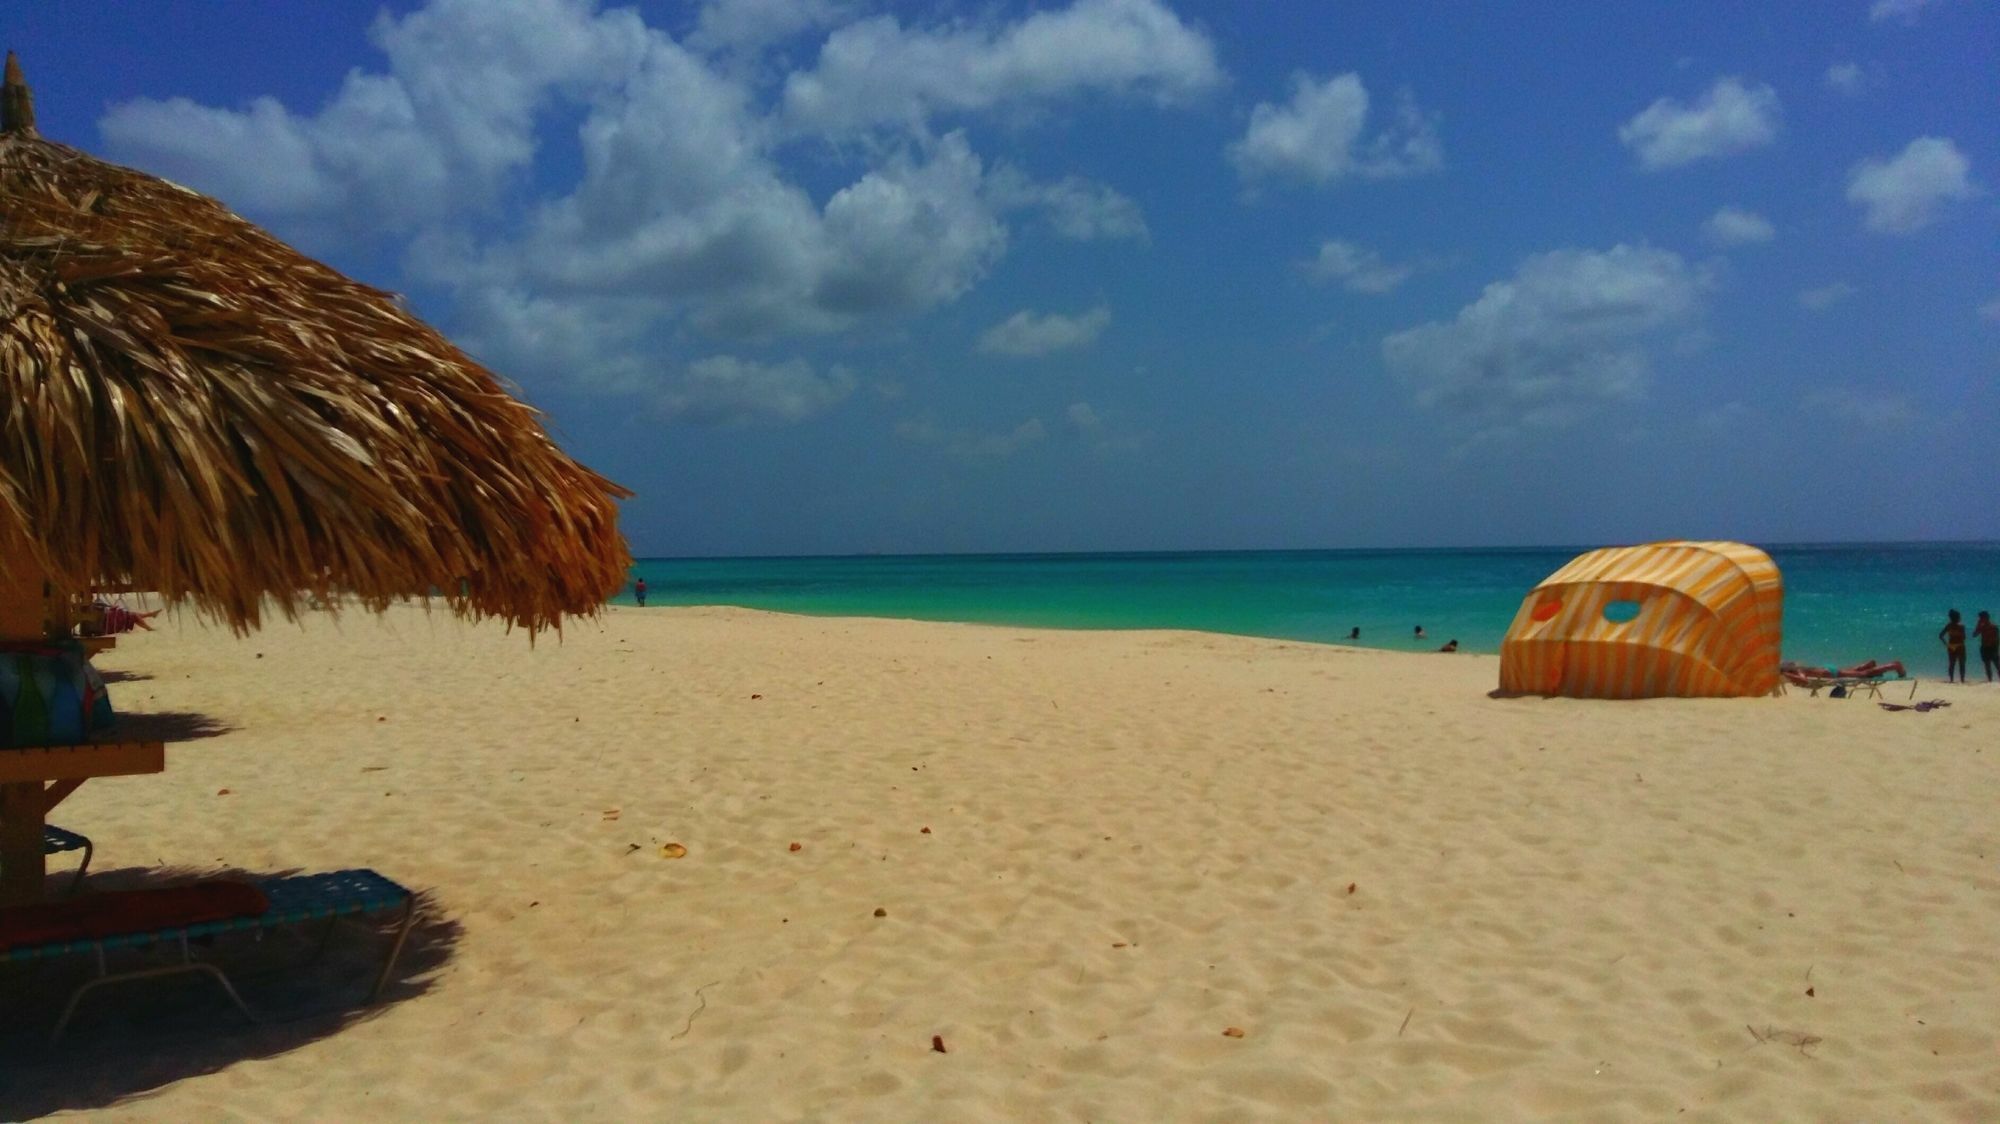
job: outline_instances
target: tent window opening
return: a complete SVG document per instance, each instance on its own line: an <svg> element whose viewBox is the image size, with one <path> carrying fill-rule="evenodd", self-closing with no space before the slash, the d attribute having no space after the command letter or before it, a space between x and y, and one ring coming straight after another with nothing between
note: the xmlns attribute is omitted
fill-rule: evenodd
<svg viewBox="0 0 2000 1124"><path fill-rule="evenodd" d="M1640 610L1639 602L1632 600L1615 600L1606 603L1602 611L1604 618L1613 623L1626 623L1636 618Z"/></svg>

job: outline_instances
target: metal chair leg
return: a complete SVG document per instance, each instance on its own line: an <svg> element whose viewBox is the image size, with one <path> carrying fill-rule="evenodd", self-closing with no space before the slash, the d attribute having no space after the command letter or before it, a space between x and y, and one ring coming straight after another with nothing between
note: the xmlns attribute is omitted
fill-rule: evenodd
<svg viewBox="0 0 2000 1124"><path fill-rule="evenodd" d="M191 972L207 974L218 982L227 996L240 1012L253 1024L261 1023L260 1019L249 1009L224 973L211 963L190 962L104 975L85 982L73 992L50 1036L52 1044L60 1039L85 994L96 988L110 984Z"/></svg>
<svg viewBox="0 0 2000 1124"><path fill-rule="evenodd" d="M73 895L80 889L94 854L94 844L86 836L85 840L83 860L73 877L68 889L68 894Z"/></svg>
<svg viewBox="0 0 2000 1124"><path fill-rule="evenodd" d="M405 901L399 926L390 950L374 986L369 995L369 1003L375 1002L386 984L413 925L415 898L412 894Z"/></svg>

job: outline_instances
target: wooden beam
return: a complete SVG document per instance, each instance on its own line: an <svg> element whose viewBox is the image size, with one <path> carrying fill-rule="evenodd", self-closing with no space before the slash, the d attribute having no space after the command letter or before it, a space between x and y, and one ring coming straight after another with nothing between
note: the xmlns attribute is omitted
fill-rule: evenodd
<svg viewBox="0 0 2000 1124"><path fill-rule="evenodd" d="M41 898L45 882L46 862L42 844L44 817L42 810L43 787L39 782L0 784L0 904L10 905L36 901Z"/></svg>
<svg viewBox="0 0 2000 1124"><path fill-rule="evenodd" d="M85 778L68 778L50 783L43 791L42 814L45 821L49 811L59 804L84 783Z"/></svg>
<svg viewBox="0 0 2000 1124"><path fill-rule="evenodd" d="M120 742L0 749L0 783L58 780L164 772L164 742Z"/></svg>

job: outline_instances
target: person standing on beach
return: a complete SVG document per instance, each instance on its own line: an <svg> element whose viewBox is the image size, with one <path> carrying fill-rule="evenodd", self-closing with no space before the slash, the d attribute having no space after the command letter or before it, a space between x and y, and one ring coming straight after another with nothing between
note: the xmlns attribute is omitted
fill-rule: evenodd
<svg viewBox="0 0 2000 1124"><path fill-rule="evenodd" d="M645 607L647 596L647 585L645 579L641 578L634 583L634 594L636 602L639 607Z"/></svg>
<svg viewBox="0 0 2000 1124"><path fill-rule="evenodd" d="M1983 610L1978 613L1977 622L1972 630L1974 636L1978 639L1983 671L1988 682L1992 682L2000 672L2000 629L1991 618L1988 611Z"/></svg>
<svg viewBox="0 0 2000 1124"><path fill-rule="evenodd" d="M1945 646L1948 658L1947 682L1951 682L1955 671L1959 682L1966 682L1966 630L1959 611L1955 608L1948 610L1948 621L1938 635Z"/></svg>

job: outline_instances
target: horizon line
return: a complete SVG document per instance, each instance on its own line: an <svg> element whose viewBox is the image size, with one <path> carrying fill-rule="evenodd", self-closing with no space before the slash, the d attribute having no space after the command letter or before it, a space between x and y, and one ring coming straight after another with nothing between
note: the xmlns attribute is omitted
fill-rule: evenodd
<svg viewBox="0 0 2000 1124"><path fill-rule="evenodd" d="M1027 558L1174 555L1254 554L1507 552L1520 553L1594 550L1609 546L1630 546L1644 543L1613 543L1596 545L1574 544L1385 547L1381 546L1251 548L1163 548L1087 550L936 551L890 551L782 554L634 555L633 562L785 561L917 558ZM1946 539L1942 540L1821 540L1793 542L1748 543L1761 549L1788 550L1875 547L1955 547L2000 546L2000 539ZM1695 539L1687 540L1655 539L1646 542L1683 541L1740 541L1744 540Z"/></svg>

